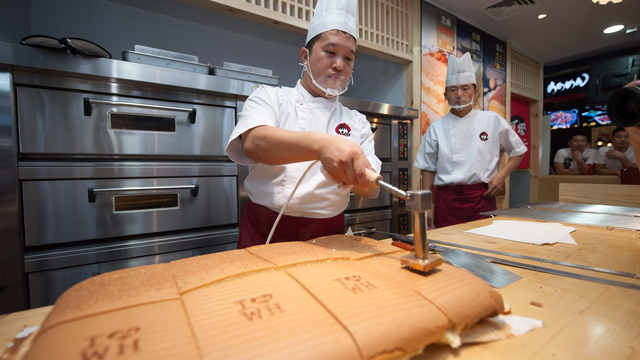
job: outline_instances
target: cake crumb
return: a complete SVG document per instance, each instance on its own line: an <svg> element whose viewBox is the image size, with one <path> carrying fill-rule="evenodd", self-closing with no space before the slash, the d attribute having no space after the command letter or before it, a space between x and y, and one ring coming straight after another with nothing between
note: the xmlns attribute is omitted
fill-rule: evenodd
<svg viewBox="0 0 640 360"><path fill-rule="evenodd" d="M541 307L541 308L543 307L542 303L535 301L531 301L530 304L534 306Z"/></svg>

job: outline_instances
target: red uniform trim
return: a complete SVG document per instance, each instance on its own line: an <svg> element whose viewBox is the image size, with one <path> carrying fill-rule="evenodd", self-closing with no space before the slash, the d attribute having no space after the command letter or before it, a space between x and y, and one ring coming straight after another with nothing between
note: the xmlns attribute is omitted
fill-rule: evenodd
<svg viewBox="0 0 640 360"><path fill-rule="evenodd" d="M292 241L305 241L319 237L338 234L344 234L345 222L344 211L335 217L322 219L298 217L283 215L278 224L270 243ZM256 204L249 200L244 210L238 243L238 249L246 248L251 246L265 244L272 227L278 215L278 213L262 205Z"/></svg>
<svg viewBox="0 0 640 360"><path fill-rule="evenodd" d="M481 212L497 210L495 198L486 198L482 196L488 189L488 184L482 183L480 184L445 186L437 186L437 194L435 198L434 226L437 228L483 219L489 217L480 215Z"/></svg>

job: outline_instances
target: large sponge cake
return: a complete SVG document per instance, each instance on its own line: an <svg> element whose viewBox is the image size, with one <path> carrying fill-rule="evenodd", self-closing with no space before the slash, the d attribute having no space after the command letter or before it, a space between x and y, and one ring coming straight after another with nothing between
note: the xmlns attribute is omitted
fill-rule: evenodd
<svg viewBox="0 0 640 360"><path fill-rule="evenodd" d="M61 296L44 322L25 359L364 359L400 359L419 354L425 346L438 340L447 330L469 327L485 317L500 313L503 306L501 296L487 284L467 271L444 265L424 275L401 267L399 260L407 252L370 239L339 235L302 242L281 243L201 256L163 264L139 267L99 275L76 285Z"/></svg>

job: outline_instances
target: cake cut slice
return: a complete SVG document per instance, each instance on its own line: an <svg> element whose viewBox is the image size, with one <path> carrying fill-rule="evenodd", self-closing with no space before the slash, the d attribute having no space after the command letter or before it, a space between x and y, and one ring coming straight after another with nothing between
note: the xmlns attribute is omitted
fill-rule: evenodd
<svg viewBox="0 0 640 360"><path fill-rule="evenodd" d="M183 293L208 284L235 276L246 274L253 272L277 268L274 264L258 257L242 249L210 254L178 260L170 263L171 269L176 281L179 292Z"/></svg>
<svg viewBox="0 0 640 360"><path fill-rule="evenodd" d="M291 275L328 309L349 332L356 342L364 359L393 359L418 353L428 344L434 342L443 335L449 324L448 318L431 303L411 289L390 279L378 275L360 262L334 262L286 269L287 273Z"/></svg>
<svg viewBox="0 0 640 360"><path fill-rule="evenodd" d="M305 242L281 242L267 245L261 245L245 248L248 252L274 264L279 267L284 267L307 263L337 260L349 260L348 256L329 249Z"/></svg>
<svg viewBox="0 0 640 360"><path fill-rule="evenodd" d="M335 251L337 256L343 257L347 257L352 260L362 259L362 258L401 251L401 249L379 241L359 236L339 235L334 235L330 236L326 236L307 241L307 243Z"/></svg>
<svg viewBox="0 0 640 360"><path fill-rule="evenodd" d="M41 331L63 322L125 308L159 301L179 299L178 290L168 264L158 264L113 271L91 278L77 284L63 293L56 302L52 310L43 323Z"/></svg>
<svg viewBox="0 0 640 360"><path fill-rule="evenodd" d="M193 338L180 300L170 300L141 305L81 318L41 330L24 359L29 360L101 359L172 360L189 360L201 358Z"/></svg>
<svg viewBox="0 0 640 360"><path fill-rule="evenodd" d="M360 359L360 355L354 341L336 319L301 286L283 271L270 271L221 282L183 294L183 301L191 322L194 334L206 359Z"/></svg>
<svg viewBox="0 0 640 360"><path fill-rule="evenodd" d="M497 315L502 313L504 305L502 298L490 285L464 269L460 269L445 263L426 274L410 271L398 266L401 257L409 252L404 252L362 260L364 265L383 276L389 276L405 284L419 293L439 308L452 322L454 328L459 329L466 328L476 323L482 318Z"/></svg>

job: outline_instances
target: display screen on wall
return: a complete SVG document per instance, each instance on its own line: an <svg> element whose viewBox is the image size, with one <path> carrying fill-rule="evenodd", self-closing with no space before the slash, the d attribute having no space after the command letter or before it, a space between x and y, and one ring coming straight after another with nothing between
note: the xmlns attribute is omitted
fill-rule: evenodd
<svg viewBox="0 0 640 360"><path fill-rule="evenodd" d="M583 111L581 113L581 120L582 126L607 126L612 125L612 123L608 116L606 109L608 105L597 105L593 106L585 106Z"/></svg>
<svg viewBox="0 0 640 360"><path fill-rule="evenodd" d="M483 53L484 65L484 109L490 111L494 111L504 118L506 117L506 43L488 34L484 34L484 41Z"/></svg>
<svg viewBox="0 0 640 360"><path fill-rule="evenodd" d="M610 126L612 123L607 114L606 105L596 105L592 106L577 105L552 109L543 111L545 115L551 115L550 124L552 130L569 128L574 127L591 127Z"/></svg>
<svg viewBox="0 0 640 360"><path fill-rule="evenodd" d="M561 129L580 126L579 116L580 112L580 108L577 107L575 108L559 109L551 111L545 111L545 113L550 115L550 125L552 130L557 129Z"/></svg>
<svg viewBox="0 0 640 360"><path fill-rule="evenodd" d="M482 56L483 58L482 44L484 33L480 30L462 21L458 20L457 25L457 37L456 56L460 57L469 52L472 58L476 79L476 83L478 90L477 94L474 98L474 109L480 110L484 109L483 97L484 93L483 89L484 77Z"/></svg>

